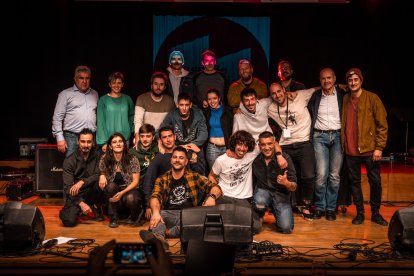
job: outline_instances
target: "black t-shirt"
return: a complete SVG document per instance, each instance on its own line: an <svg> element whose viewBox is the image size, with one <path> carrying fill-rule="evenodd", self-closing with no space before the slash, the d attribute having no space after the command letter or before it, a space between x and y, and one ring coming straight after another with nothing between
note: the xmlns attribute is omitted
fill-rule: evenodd
<svg viewBox="0 0 414 276"><path fill-rule="evenodd" d="M189 190L187 189L186 182L184 176L179 179L175 180L177 179L172 178L172 182L170 186L171 188L165 207L166 210L173 210L186 208L191 207L193 207L192 202L189 196Z"/></svg>

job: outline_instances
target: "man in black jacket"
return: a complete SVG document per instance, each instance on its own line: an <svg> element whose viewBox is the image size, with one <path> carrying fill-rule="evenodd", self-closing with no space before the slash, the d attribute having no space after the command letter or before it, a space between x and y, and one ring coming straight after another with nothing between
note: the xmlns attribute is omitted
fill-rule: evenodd
<svg viewBox="0 0 414 276"><path fill-rule="evenodd" d="M65 204L59 215L62 222L65 227L71 227L76 226L80 214L88 214L92 212L95 216L95 220L102 221L103 219L100 203L102 199L101 191L98 186L99 172L99 161L100 157L94 145L94 141L93 132L89 129L85 128L80 133L78 139L78 149L64 160L63 167L63 178L65 198Z"/></svg>

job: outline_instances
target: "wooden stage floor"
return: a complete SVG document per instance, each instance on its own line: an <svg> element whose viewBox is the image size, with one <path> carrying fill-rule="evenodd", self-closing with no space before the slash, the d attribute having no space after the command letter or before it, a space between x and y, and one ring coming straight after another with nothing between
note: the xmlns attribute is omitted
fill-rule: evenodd
<svg viewBox="0 0 414 276"><path fill-rule="evenodd" d="M388 242L388 227L378 225L370 221L370 207L366 205L366 221L361 225L355 226L350 223L356 212L354 206L349 206L347 214L338 214L336 221L328 221L324 218L312 222L306 221L299 215L295 215L294 220L295 225L294 232L288 235L275 232L274 219L272 215L265 215L265 224L261 233L253 237L256 242L269 242L280 245L283 249L283 254L277 253L267 256L256 256L247 250L239 253L235 265L236 275L410 275L414 275L414 257L405 256L392 260L391 248ZM46 239L65 237L80 239L94 239L94 245L102 245L113 238L118 242L141 242L138 233L140 229L147 229L148 223L138 227L123 225L114 229L108 227L108 220L101 222L97 222L91 219L87 219L74 228L63 228L58 216L62 199L47 199L32 197L23 201L24 203L37 205L43 215L46 225ZM0 257L0 275L7 275L84 274L86 270L86 262L91 246L86 246L82 249L68 248L66 243L51 249L49 254L41 254L24 257ZM184 255L180 254L180 243L178 239L169 239L170 250L178 275L182 270L185 260ZM396 210L407 207L410 203L398 203L398 207L389 204L381 206L381 213L388 222ZM150 275L149 267L142 265L127 267L116 275L146 274ZM109 256L106 264L109 269L113 264ZM0 203L6 202L5 196L0 196ZM349 254L352 250L356 254ZM56 255L59 251L60 256Z"/></svg>

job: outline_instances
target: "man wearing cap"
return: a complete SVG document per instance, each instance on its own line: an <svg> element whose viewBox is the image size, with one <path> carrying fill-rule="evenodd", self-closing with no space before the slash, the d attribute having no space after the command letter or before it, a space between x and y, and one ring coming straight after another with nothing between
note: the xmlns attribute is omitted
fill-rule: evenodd
<svg viewBox="0 0 414 276"><path fill-rule="evenodd" d="M184 93L185 93L193 97L194 91L193 93L194 88L193 81L191 76L187 70L183 68L184 62L184 57L181 51L175 50L170 53L169 58L169 67L167 68L168 74L168 79L167 86L166 95L173 97L175 103L177 103L178 95Z"/></svg>
<svg viewBox="0 0 414 276"><path fill-rule="evenodd" d="M246 88L250 88L256 91L257 97L259 99L265 98L268 96L268 92L266 84L257 78L253 78L253 66L249 60L244 59L239 61L238 67L239 71L240 79L232 83L229 88L227 96L228 104L233 110L234 112L238 110L240 102L240 96L241 92Z"/></svg>
<svg viewBox="0 0 414 276"><path fill-rule="evenodd" d="M381 100L377 95L362 88L363 78L361 70L357 68L351 68L346 74L346 79L350 93L345 95L343 99L343 104L341 130L341 138L342 144L345 154L345 161L348 168L349 181L357 211L357 215L352 221L353 224L362 224L365 218L364 213L363 195L361 185L361 163L365 164L370 187L371 221L386 227L388 223L379 213L381 202L382 190L380 172L380 161L382 157L382 152L386 144L388 127L385 108Z"/></svg>

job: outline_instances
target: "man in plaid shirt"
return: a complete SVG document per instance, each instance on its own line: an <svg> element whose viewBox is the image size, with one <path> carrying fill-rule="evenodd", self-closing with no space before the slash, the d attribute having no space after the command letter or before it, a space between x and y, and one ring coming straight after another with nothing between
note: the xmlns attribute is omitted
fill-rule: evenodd
<svg viewBox="0 0 414 276"><path fill-rule="evenodd" d="M214 206L217 200L222 194L220 187L216 184L209 181L206 177L185 168L188 162L186 149L178 145L174 150L171 159L172 169L156 179L152 195L150 200L150 204L152 215L149 228L153 232L143 231L140 232L141 237L144 241L155 236L163 241L164 248L168 248L168 244L164 241L165 237L179 237L180 233L180 210L184 208L193 207L200 205L207 206ZM205 196L205 199L202 203L201 201Z"/></svg>

